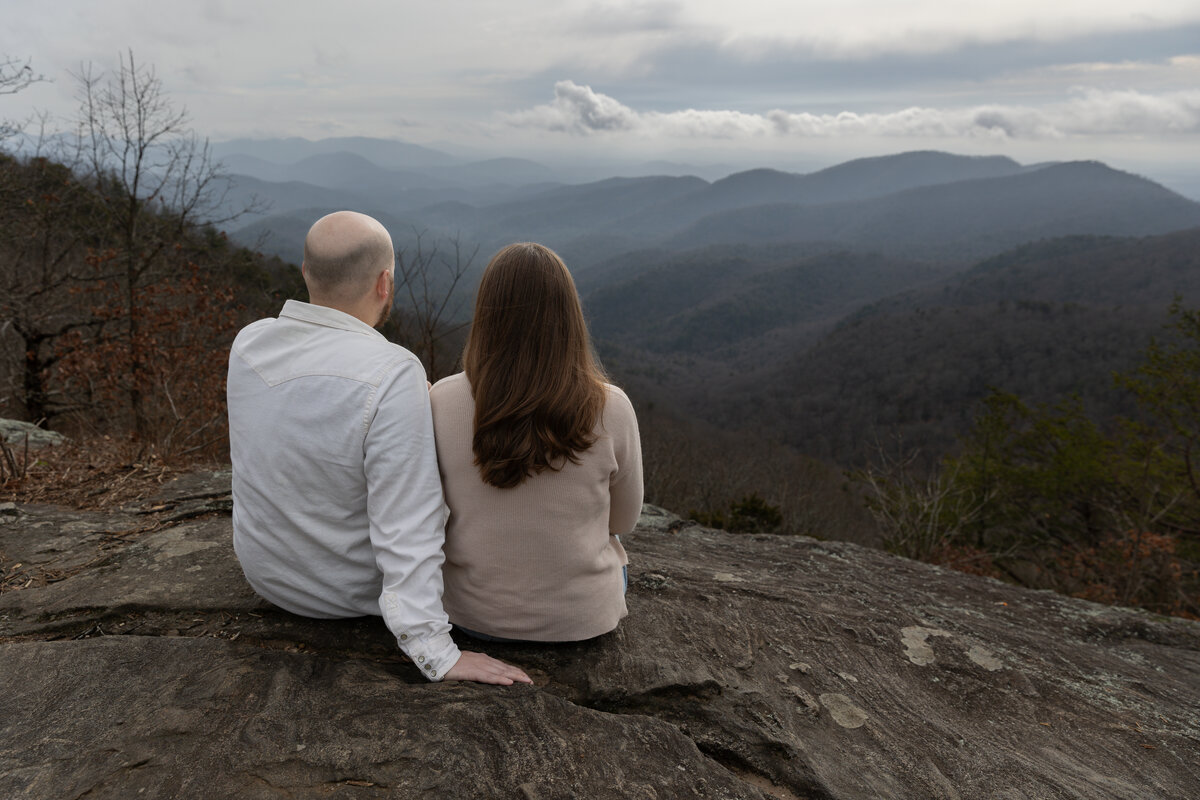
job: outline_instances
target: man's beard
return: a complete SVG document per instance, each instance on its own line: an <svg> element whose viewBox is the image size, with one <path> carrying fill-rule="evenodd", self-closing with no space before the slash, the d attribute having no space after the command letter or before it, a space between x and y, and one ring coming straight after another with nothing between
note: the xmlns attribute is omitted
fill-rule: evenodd
<svg viewBox="0 0 1200 800"><path fill-rule="evenodd" d="M377 329L381 329L390 316L394 300L395 288L394 278L390 280L388 295L386 304L381 312L378 320L374 326Z"/></svg>

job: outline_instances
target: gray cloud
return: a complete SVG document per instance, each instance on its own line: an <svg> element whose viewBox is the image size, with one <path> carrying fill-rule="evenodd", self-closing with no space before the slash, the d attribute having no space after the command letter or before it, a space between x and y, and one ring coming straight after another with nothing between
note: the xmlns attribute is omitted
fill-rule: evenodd
<svg viewBox="0 0 1200 800"><path fill-rule="evenodd" d="M717 32L699 29L676 29L668 36L638 41L621 69L598 67L586 48L519 80L519 91L532 106L548 85L564 75L583 76L634 108L653 108L663 111L697 108L736 108L755 113L802 104L810 110L830 111L849 106L871 111L884 104L943 105L946 97L955 96L955 104L1005 102L1012 97L1023 103L1053 100L1080 83L1098 88L1152 91L1183 90L1197 85L1197 71L1172 68L1172 58L1196 52L1200 42L1200 23L1164 31L1116 31L1049 42L1024 37L1001 41L967 41L948 49L927 53L900 53L884 50L862 58L842 59L824 56L800 44L766 42L757 50L723 47ZM1074 73L1072 65L1136 63L1153 69Z"/></svg>
<svg viewBox="0 0 1200 800"><path fill-rule="evenodd" d="M563 27L563 32L568 35L589 37L671 30L677 30L682 24L682 8L679 2L647 2L643 0L623 7L613 7L594 3L573 14Z"/></svg>
<svg viewBox="0 0 1200 800"><path fill-rule="evenodd" d="M131 46L142 62L155 65L174 101L190 110L197 129L214 138L250 135L319 136L333 132L439 140L538 157L557 148L570 152L584 141L594 153L611 141L620 152L705 152L731 159L768 151L798 158L813 153L876 153L908 137L927 139L931 146L997 149L1043 158L1160 149L1162 158L1189 164L1196 139L1195 89L1200 86L1200 5L1194 0L1139 0L1136 17L1120 0L1007 0L1003 3L946 3L942 0L777 3L766 0L564 0L557 2L469 0L451 4L349 3L341 14L311 0L160 0L149 5L141 0L61 0L56 4L31 3L0 26L0 51L33 58L35 67L56 79L6 99L0 116L18 118L43 109L67 119L76 109L73 84L66 71L92 59L102 68Z"/></svg>

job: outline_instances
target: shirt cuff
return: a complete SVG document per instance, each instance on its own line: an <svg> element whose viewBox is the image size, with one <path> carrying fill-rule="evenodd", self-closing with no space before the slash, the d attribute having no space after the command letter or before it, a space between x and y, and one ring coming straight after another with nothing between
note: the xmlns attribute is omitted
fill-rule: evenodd
<svg viewBox="0 0 1200 800"><path fill-rule="evenodd" d="M432 681L442 681L445 675L457 662L462 654L448 633L440 634L419 638L403 632L396 637L398 645L427 678Z"/></svg>

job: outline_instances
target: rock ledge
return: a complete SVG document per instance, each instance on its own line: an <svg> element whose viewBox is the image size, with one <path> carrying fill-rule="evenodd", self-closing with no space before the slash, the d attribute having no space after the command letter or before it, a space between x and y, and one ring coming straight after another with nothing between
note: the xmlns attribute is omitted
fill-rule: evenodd
<svg viewBox="0 0 1200 800"><path fill-rule="evenodd" d="M1200 624L1110 608L967 576L848 544L775 536L737 536L700 528L650 506L626 544L631 556L630 615L616 632L581 645L487 647L488 652L528 668L537 685L506 688L427 683L400 655L379 619L315 622L278 611L251 594L232 554L227 471L181 478L147 506L104 515L25 505L0 512L0 697L0 798L114 797L301 798L406 796L552 798L1192 798L1200 796Z"/></svg>

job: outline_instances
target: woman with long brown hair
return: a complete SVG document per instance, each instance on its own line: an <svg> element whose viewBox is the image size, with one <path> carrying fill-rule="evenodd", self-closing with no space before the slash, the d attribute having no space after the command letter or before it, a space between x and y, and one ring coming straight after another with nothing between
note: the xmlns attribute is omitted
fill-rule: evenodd
<svg viewBox="0 0 1200 800"><path fill-rule="evenodd" d="M431 393L439 467L450 512L446 531L443 602L451 621L464 630L490 638L538 641L574 641L610 632L627 612L624 597L627 557L617 535L631 532L639 516L643 497L641 453L635 414L626 395L608 381L594 358L575 285L563 261L551 250L535 243L516 243L501 250L490 261L481 280L463 360L464 371L437 382Z"/></svg>

